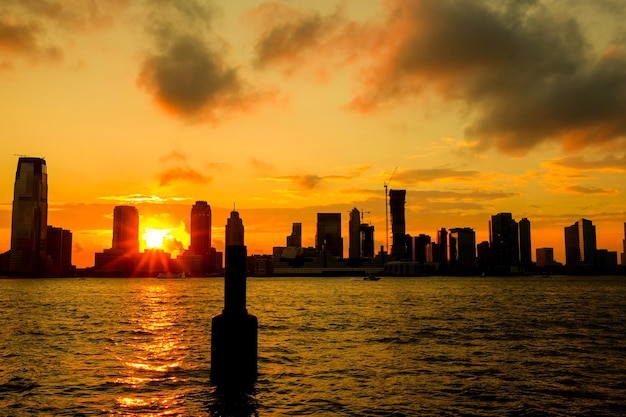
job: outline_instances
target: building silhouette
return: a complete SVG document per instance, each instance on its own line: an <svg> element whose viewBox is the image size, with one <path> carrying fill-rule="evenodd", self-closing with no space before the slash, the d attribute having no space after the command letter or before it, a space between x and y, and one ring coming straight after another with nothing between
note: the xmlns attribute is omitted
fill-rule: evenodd
<svg viewBox="0 0 626 417"><path fill-rule="evenodd" d="M426 262L426 249L427 245L431 243L431 236L423 234L419 234L418 236L412 238L413 241L412 246L412 260L416 262L420 262L422 263Z"/></svg>
<svg viewBox="0 0 626 417"><path fill-rule="evenodd" d="M622 266L626 266L626 221L624 224L624 238L622 242L623 246L623 251L621 254L621 264Z"/></svg>
<svg viewBox="0 0 626 417"><path fill-rule="evenodd" d="M362 223L360 227L361 251L362 252L361 256L364 258L374 258L374 226Z"/></svg>
<svg viewBox="0 0 626 417"><path fill-rule="evenodd" d="M490 270L490 263L491 259L490 254L490 245L488 241L483 241L477 245L477 267L479 272L483 274Z"/></svg>
<svg viewBox="0 0 626 417"><path fill-rule="evenodd" d="M227 219L227 223L225 227L225 246L244 246L244 229L243 222L239 215L238 211L232 210L230 218Z"/></svg>
<svg viewBox="0 0 626 417"><path fill-rule="evenodd" d="M190 225L190 251L197 255L209 257L212 245L212 229L211 207L206 201L196 201L191 210Z"/></svg>
<svg viewBox="0 0 626 417"><path fill-rule="evenodd" d="M128 255L139 253L139 219L138 210L133 206L117 206L114 208L113 221L113 226L112 249Z"/></svg>
<svg viewBox="0 0 626 417"><path fill-rule="evenodd" d="M389 198L391 221L392 239L391 256L397 259L407 258L406 230L405 213L405 206L406 190L389 190Z"/></svg>
<svg viewBox="0 0 626 417"><path fill-rule="evenodd" d="M440 228L437 233L437 251L438 249L437 260L433 262L439 262L440 267L438 268L442 272L447 272L448 266L448 231L444 228Z"/></svg>
<svg viewBox="0 0 626 417"><path fill-rule="evenodd" d="M536 261L537 267L543 268L555 266L554 257L554 253L553 248L536 248Z"/></svg>
<svg viewBox="0 0 626 417"><path fill-rule="evenodd" d="M72 232L58 227L47 226L47 240L48 272L55 275L62 276L69 276L72 272Z"/></svg>
<svg viewBox="0 0 626 417"><path fill-rule="evenodd" d="M46 162L43 158L27 157L19 157L14 187L14 195L12 211L11 246L9 262L9 273L20 275L40 275L46 273L47 245L46 247L48 202L47 167Z"/></svg>
<svg viewBox="0 0 626 417"><path fill-rule="evenodd" d="M596 253L597 249L596 238L596 228L591 221L583 218L579 220L572 225L564 228L566 256L566 265L571 266L579 266L590 267L596 265Z"/></svg>
<svg viewBox="0 0 626 417"><path fill-rule="evenodd" d="M350 212L349 229L349 249L348 254L350 259L358 259L362 257L361 242L361 220L360 211L354 207Z"/></svg>
<svg viewBox="0 0 626 417"><path fill-rule="evenodd" d="M505 273L515 272L519 264L519 247L518 224L512 217L512 213L501 213L492 216L489 225L490 246L491 266L495 268L498 272Z"/></svg>
<svg viewBox="0 0 626 417"><path fill-rule="evenodd" d="M335 257L343 258L343 240L341 230L341 213L317 213L316 251L319 253L325 253Z"/></svg>
<svg viewBox="0 0 626 417"><path fill-rule="evenodd" d="M451 273L459 274L463 275L468 274L474 274L476 267L476 239L474 230L466 227L467 228L454 228L449 231L449 268Z"/></svg>
<svg viewBox="0 0 626 417"><path fill-rule="evenodd" d="M302 223L292 223L292 231L291 235L287 236L286 241L286 247L293 247L302 248Z"/></svg>
<svg viewBox="0 0 626 417"><path fill-rule="evenodd" d="M522 218L519 222L518 226L519 228L519 238L520 260L520 265L524 268L530 268L532 265L532 256L531 233L531 226L530 221L526 218Z"/></svg>
<svg viewBox="0 0 626 417"><path fill-rule="evenodd" d="M207 273L214 272L218 269L216 262L216 252L212 245L212 213L210 205L205 201L196 201L191 210L190 225L190 245L189 254L181 259L193 273L199 273L203 275ZM193 262L193 256L199 257L199 262Z"/></svg>

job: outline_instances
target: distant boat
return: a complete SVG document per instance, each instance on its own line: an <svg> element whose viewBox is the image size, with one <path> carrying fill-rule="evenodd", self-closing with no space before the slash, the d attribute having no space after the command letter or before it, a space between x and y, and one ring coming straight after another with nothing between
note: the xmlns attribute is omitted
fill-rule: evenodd
<svg viewBox="0 0 626 417"><path fill-rule="evenodd" d="M169 279L176 278L185 278L185 272L162 272L157 275L157 278Z"/></svg>
<svg viewBox="0 0 626 417"><path fill-rule="evenodd" d="M373 274L369 274L363 279L366 281L377 281L381 278Z"/></svg>

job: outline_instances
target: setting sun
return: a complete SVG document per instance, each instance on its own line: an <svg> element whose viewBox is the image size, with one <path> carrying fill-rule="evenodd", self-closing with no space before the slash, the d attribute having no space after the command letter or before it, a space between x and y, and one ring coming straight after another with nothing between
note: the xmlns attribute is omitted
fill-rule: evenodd
<svg viewBox="0 0 626 417"><path fill-rule="evenodd" d="M162 248L165 236L169 233L169 229L160 229L146 228L144 233L143 238L146 244L146 247L151 249L158 248Z"/></svg>

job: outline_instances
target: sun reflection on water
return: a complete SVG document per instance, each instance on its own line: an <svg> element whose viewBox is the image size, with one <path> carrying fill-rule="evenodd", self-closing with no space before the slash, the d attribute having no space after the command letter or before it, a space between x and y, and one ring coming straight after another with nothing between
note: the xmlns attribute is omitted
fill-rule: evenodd
<svg viewBox="0 0 626 417"><path fill-rule="evenodd" d="M159 416L179 414L183 401L176 393L176 387L185 381L181 371L187 348L182 341L182 331L179 326L181 312L177 302L179 296L172 287L164 285L147 285L138 292L129 313L130 331L133 335L131 343L124 347L125 354L117 356L123 367L122 375L112 381L122 389L122 394L116 400L118 406L126 413Z"/></svg>

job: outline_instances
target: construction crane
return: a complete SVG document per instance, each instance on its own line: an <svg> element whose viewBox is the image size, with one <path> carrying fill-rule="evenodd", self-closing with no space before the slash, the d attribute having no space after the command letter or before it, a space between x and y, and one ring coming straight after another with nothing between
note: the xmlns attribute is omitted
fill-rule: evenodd
<svg viewBox="0 0 626 417"><path fill-rule="evenodd" d="M388 207L389 207L388 202L388 185L389 185L397 170L397 166L389 178L385 183L384 181L385 197L385 221L386 243L386 249L387 255L389 252L388 242L389 236L389 221L388 216L389 212Z"/></svg>

